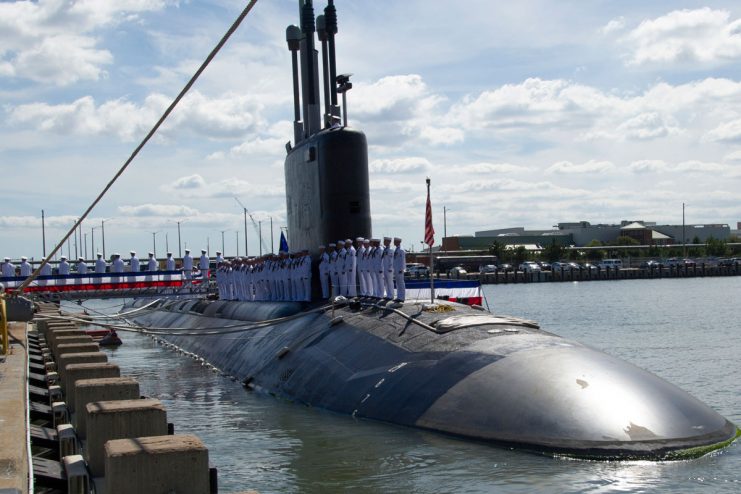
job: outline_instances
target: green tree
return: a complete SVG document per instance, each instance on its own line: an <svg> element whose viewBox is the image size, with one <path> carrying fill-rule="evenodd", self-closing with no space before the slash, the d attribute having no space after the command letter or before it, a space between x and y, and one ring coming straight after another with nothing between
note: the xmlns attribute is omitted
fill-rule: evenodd
<svg viewBox="0 0 741 494"><path fill-rule="evenodd" d="M611 243L611 245L620 246L640 245L640 242L633 238L628 236L619 236L616 240Z"/></svg>
<svg viewBox="0 0 741 494"><path fill-rule="evenodd" d="M716 239L711 236L706 241L706 245L705 249L708 256L723 256L727 255L729 251L728 246L726 241L720 239Z"/></svg>
<svg viewBox="0 0 741 494"><path fill-rule="evenodd" d="M503 258L504 250L504 245L500 242L496 240L494 240L490 246L488 250L491 255L497 256L498 260Z"/></svg>
<svg viewBox="0 0 741 494"><path fill-rule="evenodd" d="M527 258L527 252L526 248L522 245L518 245L514 250L513 255L514 260L517 264L518 265L525 261Z"/></svg>
<svg viewBox="0 0 741 494"><path fill-rule="evenodd" d="M555 262L563 258L564 250L563 246L557 244L555 238L551 238L551 244L545 247L542 251L542 257L549 262Z"/></svg>
<svg viewBox="0 0 741 494"><path fill-rule="evenodd" d="M605 251L601 249L593 249L595 250L590 249L588 252L587 257L591 259L600 260L605 257ZM590 247L599 247L604 245L603 242L596 239L593 239L585 246Z"/></svg>

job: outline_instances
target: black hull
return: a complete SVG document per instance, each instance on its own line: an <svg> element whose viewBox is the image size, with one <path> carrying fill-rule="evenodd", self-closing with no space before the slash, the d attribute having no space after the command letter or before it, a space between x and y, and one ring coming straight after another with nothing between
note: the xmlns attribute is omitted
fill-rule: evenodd
<svg viewBox="0 0 741 494"><path fill-rule="evenodd" d="M421 312L421 306L408 303L402 309L409 316L369 305L328 309L294 303L181 301L137 316L134 321L162 332L161 339L198 356L257 391L345 414L446 433L537 452L595 459L675 459L698 456L730 443L739 434L736 426L680 389L639 368L578 343L564 339L520 321L496 321L443 332L431 330L438 320L464 316L483 317L492 315L454 304L455 312L441 313ZM409 315L427 327L410 322Z"/></svg>

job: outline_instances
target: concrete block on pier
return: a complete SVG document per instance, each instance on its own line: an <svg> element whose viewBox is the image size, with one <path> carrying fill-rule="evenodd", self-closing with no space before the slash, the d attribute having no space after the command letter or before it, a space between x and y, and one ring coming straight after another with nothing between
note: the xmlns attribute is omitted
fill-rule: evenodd
<svg viewBox="0 0 741 494"><path fill-rule="evenodd" d="M55 359L58 359L60 354L59 349L60 345L78 344L91 343L93 342L92 337L88 335L80 335L76 336L68 336L60 337L56 338L52 345L51 349Z"/></svg>
<svg viewBox="0 0 741 494"><path fill-rule="evenodd" d="M86 439L87 415L87 404L95 402L117 400L137 400L140 396L139 383L134 379L130 377L121 377L119 378L81 379L76 381L74 389L75 397L76 412L73 416L73 423L80 439Z"/></svg>
<svg viewBox="0 0 741 494"><path fill-rule="evenodd" d="M95 402L86 404L87 417L86 432L87 443L86 448L86 457L93 477L99 477L105 475L105 444L108 440L142 437L167 435L167 423L165 406L158 400L152 399L123 400ZM158 492L156 491L134 489L129 491L124 490L108 491L106 492ZM126 475L132 475L130 470Z"/></svg>
<svg viewBox="0 0 741 494"><path fill-rule="evenodd" d="M195 435L175 435L173 436L145 437L112 440L105 443L105 493L112 494L139 492L176 492L180 494L200 494L209 492L209 477L208 450Z"/></svg>
<svg viewBox="0 0 741 494"><path fill-rule="evenodd" d="M46 335L46 340L47 344L51 347L56 338L64 336L84 336L85 332L77 328L73 327L67 327L63 328L50 328Z"/></svg>
<svg viewBox="0 0 741 494"><path fill-rule="evenodd" d="M91 343L80 343L60 344L57 348L57 353L53 356L58 360L59 356L69 353L95 353L100 352L100 346L96 343L89 342Z"/></svg>
<svg viewBox="0 0 741 494"><path fill-rule="evenodd" d="M75 352L71 353L64 353L59 355L56 364L57 370L62 381L65 379L66 366L71 364L88 363L103 363L107 362L107 355L102 352Z"/></svg>
<svg viewBox="0 0 741 494"><path fill-rule="evenodd" d="M84 379L90 379L103 378L120 377L120 369L118 365L109 363L80 363L67 365L65 372L65 378L62 384L70 413L74 413L76 409L74 387L77 380Z"/></svg>

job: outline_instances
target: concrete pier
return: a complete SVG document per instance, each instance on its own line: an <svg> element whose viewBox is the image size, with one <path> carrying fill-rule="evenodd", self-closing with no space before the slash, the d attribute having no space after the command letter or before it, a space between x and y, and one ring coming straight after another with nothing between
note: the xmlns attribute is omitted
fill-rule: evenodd
<svg viewBox="0 0 741 494"><path fill-rule="evenodd" d="M27 399L26 393L27 373L27 352L25 346L25 339L26 323L9 323L9 329L11 354L4 357L0 355L0 446L0 492L6 489L10 492L29 492L29 470L27 454L27 441L26 421Z"/></svg>
<svg viewBox="0 0 741 494"><path fill-rule="evenodd" d="M120 377L120 369L118 365L110 363L81 363L79 364L71 364L66 367L66 375L62 385L68 408L71 414L76 411L74 387L77 380L85 379L108 378Z"/></svg>
<svg viewBox="0 0 741 494"><path fill-rule="evenodd" d="M66 374L66 367L71 364L90 363L106 363L108 359L106 354L102 352L75 352L71 353L65 353L58 356L56 368L61 381L64 381Z"/></svg>

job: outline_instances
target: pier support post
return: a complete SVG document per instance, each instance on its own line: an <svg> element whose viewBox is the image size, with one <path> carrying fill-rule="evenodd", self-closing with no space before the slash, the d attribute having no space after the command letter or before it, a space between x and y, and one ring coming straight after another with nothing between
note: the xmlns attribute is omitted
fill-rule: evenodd
<svg viewBox="0 0 741 494"><path fill-rule="evenodd" d="M100 352L76 352L72 353L64 353L59 355L56 367L61 381L64 381L66 374L66 367L71 364L90 363L104 363L108 361L106 353Z"/></svg>
<svg viewBox="0 0 741 494"><path fill-rule="evenodd" d="M76 381L74 388L76 412L73 416L73 424L80 439L86 439L87 415L87 404L95 402L117 400L134 400L139 399L140 395L139 383L134 378L128 377L120 377L117 378L80 379Z"/></svg>
<svg viewBox="0 0 741 494"><path fill-rule="evenodd" d="M174 436L144 437L110 440L105 445L105 493L110 494L119 494L135 492L177 492L181 494L199 494L209 492L209 479L208 450L195 435L176 435Z"/></svg>
<svg viewBox="0 0 741 494"><path fill-rule="evenodd" d="M86 450L86 457L93 477L108 476L105 470L105 444L108 440L154 436L167 435L167 424L165 406L157 399L135 399L133 400L123 400L96 402L86 404L87 417L86 434L87 439ZM133 489L128 491L106 491L107 493L114 492L153 492L153 491ZM130 470L126 475L132 475Z"/></svg>
<svg viewBox="0 0 741 494"><path fill-rule="evenodd" d="M79 364L69 364L66 368L66 376L62 383L68 408L71 413L76 411L74 386L76 382L81 379L120 377L120 370L118 365L107 363L81 363Z"/></svg>

